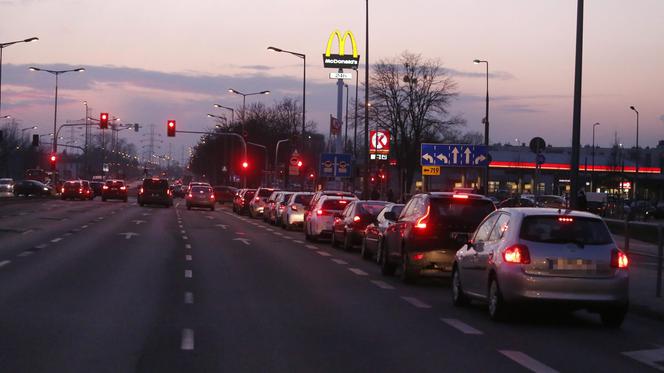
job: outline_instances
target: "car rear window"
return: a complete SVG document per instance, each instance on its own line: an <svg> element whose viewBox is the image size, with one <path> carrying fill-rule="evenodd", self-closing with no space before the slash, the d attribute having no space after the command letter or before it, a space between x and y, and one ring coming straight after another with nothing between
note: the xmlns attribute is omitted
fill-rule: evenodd
<svg viewBox="0 0 664 373"><path fill-rule="evenodd" d="M529 241L547 243L571 243L595 245L612 244L612 238L610 233L604 223L600 219L570 216L526 216L522 223L520 233L520 238Z"/></svg>
<svg viewBox="0 0 664 373"><path fill-rule="evenodd" d="M261 189L258 196L261 197L268 197L275 191L272 189Z"/></svg>
<svg viewBox="0 0 664 373"><path fill-rule="evenodd" d="M167 189L169 185L167 180L160 179L158 180L151 179L148 179L144 180L143 185L145 188L154 189Z"/></svg>
<svg viewBox="0 0 664 373"><path fill-rule="evenodd" d="M123 181L117 180L110 180L106 182L107 187L108 186L122 186L124 185Z"/></svg>
<svg viewBox="0 0 664 373"><path fill-rule="evenodd" d="M75 182L67 181L69 182L65 182L65 187L75 188L79 188L80 187L80 183L79 182Z"/></svg>
<svg viewBox="0 0 664 373"><path fill-rule="evenodd" d="M313 197L313 195L297 195L294 200L293 202L296 203L306 205L310 204L311 200Z"/></svg>
<svg viewBox="0 0 664 373"><path fill-rule="evenodd" d="M396 216L398 217L401 213L404 207L404 205L400 205L398 206L393 206L391 210L395 215Z"/></svg>
<svg viewBox="0 0 664 373"><path fill-rule="evenodd" d="M251 191L246 191L244 195L242 196L246 199L249 199L253 197L255 195L256 191L254 190L249 190Z"/></svg>
<svg viewBox="0 0 664 373"><path fill-rule="evenodd" d="M387 204L387 202L372 202L368 203L360 203L358 207L358 209L359 213L364 214L369 214L373 216L377 216L380 212Z"/></svg>
<svg viewBox="0 0 664 373"><path fill-rule="evenodd" d="M192 193L211 193L212 191L213 190L209 187L201 186L196 186L192 187Z"/></svg>
<svg viewBox="0 0 664 373"><path fill-rule="evenodd" d="M284 202L288 200L293 193L284 193L283 196L283 198L281 198L281 201L285 201Z"/></svg>
<svg viewBox="0 0 664 373"><path fill-rule="evenodd" d="M324 201L323 202L322 207L320 207L324 210L331 211L341 211L351 202L347 200L335 199L329 199Z"/></svg>
<svg viewBox="0 0 664 373"><path fill-rule="evenodd" d="M477 226L488 214L495 210L494 204L490 200L478 199L446 198L433 198L431 202L432 213L439 218L446 220L452 220L456 222Z"/></svg>

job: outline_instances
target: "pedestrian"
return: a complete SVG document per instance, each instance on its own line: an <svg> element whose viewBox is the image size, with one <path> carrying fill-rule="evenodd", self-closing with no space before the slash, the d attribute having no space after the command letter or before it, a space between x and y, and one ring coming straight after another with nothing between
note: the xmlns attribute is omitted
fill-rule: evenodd
<svg viewBox="0 0 664 373"><path fill-rule="evenodd" d="M394 202L394 193L392 189L390 188L387 193L387 201L390 202Z"/></svg>
<svg viewBox="0 0 664 373"><path fill-rule="evenodd" d="M587 199L585 193L585 189L581 188L578 193L577 200L577 210L582 211L586 211L587 209Z"/></svg>

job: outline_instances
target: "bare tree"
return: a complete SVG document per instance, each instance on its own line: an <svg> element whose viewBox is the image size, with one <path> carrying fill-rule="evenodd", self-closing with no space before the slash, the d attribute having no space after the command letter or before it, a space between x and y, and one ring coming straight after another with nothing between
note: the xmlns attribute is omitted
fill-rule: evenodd
<svg viewBox="0 0 664 373"><path fill-rule="evenodd" d="M420 144L425 141L439 140L445 132L466 123L462 118L450 115L449 108L453 99L457 96L457 85L438 60L424 60L421 55L405 52L396 58L383 60L374 65L370 91L370 119L378 128L390 130L396 145L394 153L398 161L399 175L405 170L406 190L410 190L415 172L419 164Z"/></svg>

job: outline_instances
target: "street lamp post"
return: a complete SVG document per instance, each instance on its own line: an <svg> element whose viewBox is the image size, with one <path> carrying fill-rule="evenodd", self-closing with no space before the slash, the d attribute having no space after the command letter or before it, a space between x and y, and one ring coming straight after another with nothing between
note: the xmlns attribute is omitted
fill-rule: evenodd
<svg viewBox="0 0 664 373"><path fill-rule="evenodd" d="M640 158L639 143L639 112L634 106L630 106L630 109L636 113L636 149L635 174L634 181L632 187L633 194L633 198L636 199L636 187L639 171L639 162Z"/></svg>
<svg viewBox="0 0 664 373"><path fill-rule="evenodd" d="M1 91L2 84L2 63L3 49L14 44L21 43L28 43L32 41L39 40L37 37L32 37L27 39L9 42L4 43L0 43L0 113L1 115L2 103L2 94L1 96L2 90Z"/></svg>
<svg viewBox="0 0 664 373"><path fill-rule="evenodd" d="M246 98L247 96L260 95L264 94L269 96L270 92L269 90L268 90L246 94L231 88L232 89L228 89L228 92L240 95L243 97L242 121L242 134L244 137L245 129L245 120Z"/></svg>
<svg viewBox="0 0 664 373"><path fill-rule="evenodd" d="M268 47L267 49L277 52L286 53L293 55L303 60L303 88L302 99L303 103L302 112L302 147L304 147L305 126L306 122L306 54L290 51L289 51L274 47Z"/></svg>
<svg viewBox="0 0 664 373"><path fill-rule="evenodd" d="M89 136L89 119L88 121L89 113L88 103L87 101L83 101L83 103L85 107L85 137L84 152L85 156L84 161L84 172L86 177L89 177L89 150L88 146Z"/></svg>
<svg viewBox="0 0 664 373"><path fill-rule="evenodd" d="M593 124L592 137L592 160L591 181L591 191L595 190L594 189L594 184L595 164L595 128L601 124L597 122Z"/></svg>
<svg viewBox="0 0 664 373"><path fill-rule="evenodd" d="M369 151L369 105L368 107L369 99L369 91L370 87L369 82L369 0L365 0L365 28L366 26L365 35L365 91L364 120L364 137L365 155L364 153L365 166L363 184L363 198L368 200L370 195L369 188L369 179L370 175L369 164L370 160Z"/></svg>
<svg viewBox="0 0 664 373"><path fill-rule="evenodd" d="M223 120L226 125L227 123L227 118L223 116L220 116L212 114L207 114L207 117L211 118L220 119L218 120ZM221 128L221 125L216 125L217 128Z"/></svg>
<svg viewBox="0 0 664 373"><path fill-rule="evenodd" d="M483 121L485 126L484 131L484 144L487 148L489 145L489 64L487 60L474 59L476 60L472 61L476 64L484 63L486 66L486 89L485 112L485 116ZM486 165L483 185L484 193L488 195L489 177L489 164Z"/></svg>
<svg viewBox="0 0 664 373"><path fill-rule="evenodd" d="M232 111L231 112L231 123L234 123L234 111L236 111L232 108L228 107L218 104L214 104L214 107L219 108L221 108Z"/></svg>

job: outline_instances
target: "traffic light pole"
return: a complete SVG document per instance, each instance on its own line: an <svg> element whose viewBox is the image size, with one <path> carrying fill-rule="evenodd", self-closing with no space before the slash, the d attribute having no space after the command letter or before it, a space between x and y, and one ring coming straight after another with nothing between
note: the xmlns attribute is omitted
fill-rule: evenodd
<svg viewBox="0 0 664 373"><path fill-rule="evenodd" d="M263 145L251 142L247 142L247 144L254 146L259 147L263 149L265 153L265 170L264 168L265 177L264 182L265 182L264 186L268 186L267 176L268 166L268 160L267 147Z"/></svg>

